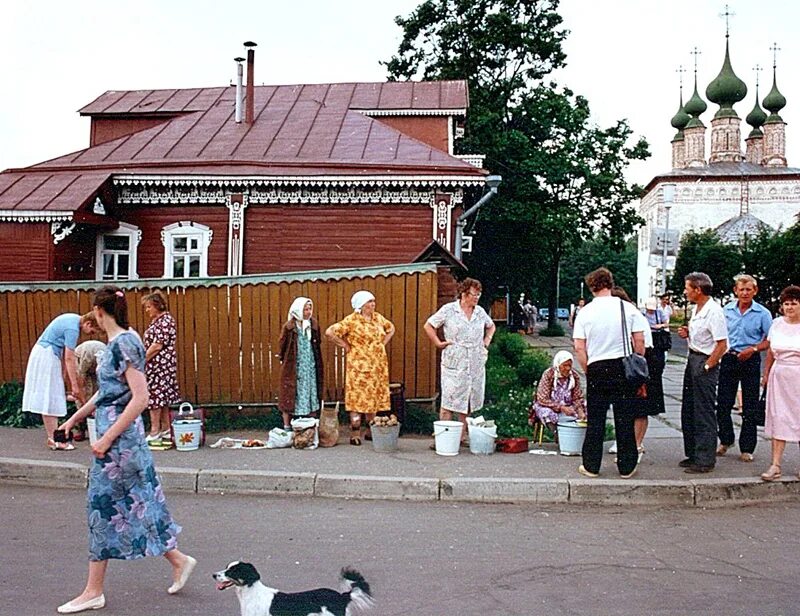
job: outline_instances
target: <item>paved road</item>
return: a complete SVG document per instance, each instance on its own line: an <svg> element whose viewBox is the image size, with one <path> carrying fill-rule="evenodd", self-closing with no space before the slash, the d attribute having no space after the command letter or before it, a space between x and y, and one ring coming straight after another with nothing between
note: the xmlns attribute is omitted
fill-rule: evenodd
<svg viewBox="0 0 800 616"><path fill-rule="evenodd" d="M339 567L353 564L365 574L379 602L374 614L386 616L415 615L430 616L650 614L797 614L800 603L798 545L800 533L800 503L715 510L676 510L432 504L289 498L169 495L171 509L184 528L180 546L200 560L196 575L181 595L167 596L169 568L161 558L111 564L107 584L108 607L101 613L111 616L239 614L234 593L216 591L209 574L236 559L249 560L258 566L266 583L292 590L335 584ZM56 606L79 592L85 580L84 492L80 490L50 490L3 485L0 494L0 615L36 616L53 614Z"/></svg>

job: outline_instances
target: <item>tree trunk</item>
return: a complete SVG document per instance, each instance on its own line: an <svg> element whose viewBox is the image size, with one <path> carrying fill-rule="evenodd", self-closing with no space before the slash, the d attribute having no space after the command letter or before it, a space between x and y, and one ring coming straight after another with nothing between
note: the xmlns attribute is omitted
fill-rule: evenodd
<svg viewBox="0 0 800 616"><path fill-rule="evenodd" d="M559 276L558 277L561 254L560 256L560 251L556 251L551 262L548 278L548 284L549 288L548 297L548 328L554 328L558 323L557 307Z"/></svg>

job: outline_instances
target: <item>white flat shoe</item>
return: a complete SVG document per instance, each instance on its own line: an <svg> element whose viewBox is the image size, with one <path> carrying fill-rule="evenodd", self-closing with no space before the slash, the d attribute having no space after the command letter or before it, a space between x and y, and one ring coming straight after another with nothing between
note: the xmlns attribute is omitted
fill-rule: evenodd
<svg viewBox="0 0 800 616"><path fill-rule="evenodd" d="M57 613L66 614L76 613L84 611L101 609L105 607L105 598L103 593L97 597L81 603L74 603L74 601L67 602L57 608Z"/></svg>
<svg viewBox="0 0 800 616"><path fill-rule="evenodd" d="M180 591L184 587L197 563L196 559L190 556L187 556L187 562L183 567L178 581L174 582L168 589L168 594L174 594Z"/></svg>

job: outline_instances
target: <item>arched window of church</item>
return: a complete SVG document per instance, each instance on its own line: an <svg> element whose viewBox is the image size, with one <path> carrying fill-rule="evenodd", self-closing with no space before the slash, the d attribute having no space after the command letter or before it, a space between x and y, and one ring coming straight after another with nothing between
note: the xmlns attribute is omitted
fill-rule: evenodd
<svg viewBox="0 0 800 616"><path fill-rule="evenodd" d="M714 199L714 190L710 188L706 190L706 198L710 200L713 199Z"/></svg>
<svg viewBox="0 0 800 616"><path fill-rule="evenodd" d="M691 192L689 188L684 188L681 194L683 199L687 200L690 198L691 194Z"/></svg>
<svg viewBox="0 0 800 616"><path fill-rule="evenodd" d="M719 199L722 200L726 199L727 197L727 191L723 188L721 188L719 192Z"/></svg>
<svg viewBox="0 0 800 616"><path fill-rule="evenodd" d="M695 199L699 200L702 199L702 190L701 188L697 188L695 191Z"/></svg>
<svg viewBox="0 0 800 616"><path fill-rule="evenodd" d="M778 195L778 192L776 188L774 187L770 189L769 194L770 197L774 197Z"/></svg>

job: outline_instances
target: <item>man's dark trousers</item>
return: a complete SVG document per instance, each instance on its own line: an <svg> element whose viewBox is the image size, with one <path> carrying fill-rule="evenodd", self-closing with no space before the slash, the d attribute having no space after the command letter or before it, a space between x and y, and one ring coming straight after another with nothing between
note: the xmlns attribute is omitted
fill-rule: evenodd
<svg viewBox="0 0 800 616"><path fill-rule="evenodd" d="M727 353L721 358L717 398L717 411L718 432L720 443L730 447L735 440L731 411L734 405L737 392L740 382L742 391L742 425L739 440L739 446L742 453L753 453L757 443L757 428L754 418L758 404L761 372L761 359L759 353L755 353L745 361L740 361L735 353Z"/></svg>
<svg viewBox="0 0 800 616"><path fill-rule="evenodd" d="M703 368L709 356L690 350L684 375L681 411L681 420L685 455L696 465L706 467L714 467L716 460L717 431L716 410L716 391L719 373L719 364L707 371Z"/></svg>
<svg viewBox="0 0 800 616"><path fill-rule="evenodd" d="M620 475L630 474L639 462L634 430L634 391L625 378L621 357L620 359L602 360L589 364L587 371L587 390L586 394L587 414L587 430L582 451L583 466L590 472L598 473L601 467L606 419L609 406L613 405L614 424L618 449L617 464Z"/></svg>

